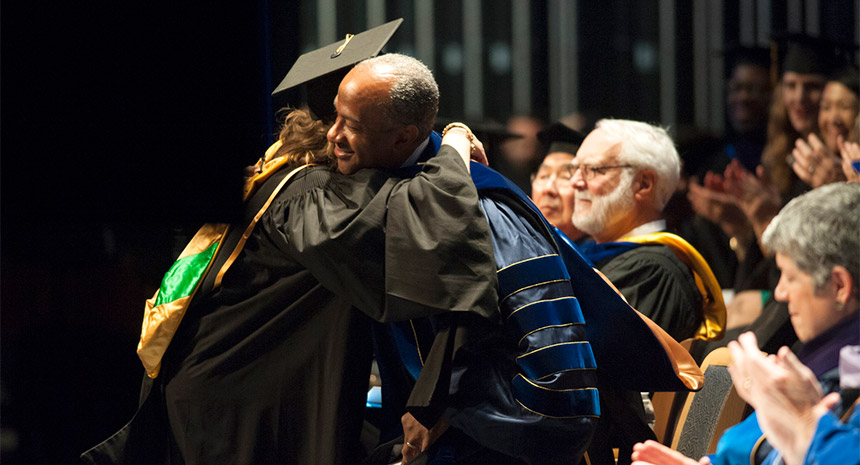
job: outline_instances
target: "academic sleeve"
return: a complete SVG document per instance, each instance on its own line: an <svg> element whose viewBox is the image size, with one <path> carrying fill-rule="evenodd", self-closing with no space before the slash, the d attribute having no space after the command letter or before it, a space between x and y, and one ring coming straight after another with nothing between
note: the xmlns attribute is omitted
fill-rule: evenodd
<svg viewBox="0 0 860 465"><path fill-rule="evenodd" d="M577 463L588 445L600 412L597 388L596 363L586 336L585 322L557 247L530 210L504 191L481 191L481 205L491 229L499 283L499 308L503 324L483 332L473 330L473 341L465 346L453 367L451 389L451 406L447 413L452 427L461 431L483 446L531 464Z"/></svg>
<svg viewBox="0 0 860 465"><path fill-rule="evenodd" d="M831 413L826 414L820 419L803 463L811 465L828 465L832 464L847 465L853 465L860 464L860 410L856 409L844 425Z"/></svg>
<svg viewBox="0 0 860 465"><path fill-rule="evenodd" d="M465 166L456 151L451 146L443 145L436 156L430 159L416 177L399 182L394 188L388 204L388 217L386 223L386 310L397 308L404 312L411 312L415 306L444 311L472 311L492 319L496 316L498 303L496 270L490 231L478 201L478 193ZM403 319L403 315L394 315L399 319Z"/></svg>
<svg viewBox="0 0 860 465"><path fill-rule="evenodd" d="M304 266L329 290L350 300L352 304L378 321L395 321L425 316L452 310L477 312L483 316L493 317L497 303L495 270L488 227L477 204L477 194L466 169L455 150L446 146L411 179L392 178L392 172L365 169L349 177L320 168L308 170L297 176L273 204L261 222L266 234L288 255Z"/></svg>

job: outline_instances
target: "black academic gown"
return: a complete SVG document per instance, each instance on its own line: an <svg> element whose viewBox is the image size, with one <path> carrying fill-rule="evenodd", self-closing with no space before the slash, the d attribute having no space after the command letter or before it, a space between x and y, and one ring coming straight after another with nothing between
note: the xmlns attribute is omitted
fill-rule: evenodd
<svg viewBox="0 0 860 465"><path fill-rule="evenodd" d="M413 178L401 181L382 171L363 170L348 178L321 167L306 168L287 184L263 216L217 291L195 298L165 356L159 378L147 382L140 410L134 420L115 436L84 455L90 463L283 464L330 464L355 463L363 453L358 447L370 361L369 319L389 321L427 316L447 311L478 313L492 318L496 307L496 286L489 232L477 203L477 193L459 156L447 146Z"/></svg>
<svg viewBox="0 0 860 465"><path fill-rule="evenodd" d="M637 247L610 258L595 262L596 266L618 289L631 305L660 326L678 341L693 337L702 323L702 298L689 267L679 260L668 246L656 244L649 244Z"/></svg>
<svg viewBox="0 0 860 465"><path fill-rule="evenodd" d="M657 244L648 244L635 247L616 255L608 254L602 258L595 253L590 254L598 269L605 274L632 306L656 323L678 341L693 337L702 322L702 298L689 267L680 261L668 246ZM603 416L588 452L593 464L615 463L612 448L619 448L618 464L629 463L633 444L656 438L648 425L640 392L620 387L617 380L602 374L600 379L601 409ZM591 251L587 244L583 249L587 256Z"/></svg>

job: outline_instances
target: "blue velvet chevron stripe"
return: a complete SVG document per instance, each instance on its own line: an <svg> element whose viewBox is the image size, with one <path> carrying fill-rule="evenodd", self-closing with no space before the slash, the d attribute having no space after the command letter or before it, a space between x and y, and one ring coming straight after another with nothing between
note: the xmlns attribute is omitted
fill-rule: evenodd
<svg viewBox="0 0 860 465"><path fill-rule="evenodd" d="M598 417L600 415L598 391L596 388L556 389L548 389L527 379L521 375L517 375L512 381L512 388L520 405L534 413L549 417L562 418L588 416ZM553 412L550 415L544 412Z"/></svg>
<svg viewBox="0 0 860 465"><path fill-rule="evenodd" d="M548 255L522 261L498 270L498 274L500 302L511 295L525 289L538 285L570 279L566 266L559 255Z"/></svg>
<svg viewBox="0 0 860 465"><path fill-rule="evenodd" d="M580 369L596 369L596 363L589 344L583 340L576 342L563 342L532 351L517 357L517 361L524 374L533 380L539 380L553 374Z"/></svg>
<svg viewBox="0 0 860 465"><path fill-rule="evenodd" d="M594 263L599 263L605 260L622 254L628 251L641 246L645 244L626 242L613 242L598 244L592 240L580 244L580 250L582 254L586 256Z"/></svg>
<svg viewBox="0 0 860 465"><path fill-rule="evenodd" d="M498 271L500 306L506 331L518 341L517 372L511 379L511 393L518 404L531 413L550 418L572 418L595 417L600 415L598 393L596 386L596 361L590 345L586 338L585 322L581 308L571 286L571 276L564 260L559 254L559 244L552 228L524 193L502 176L485 166L472 164L472 175L491 228Z"/></svg>
<svg viewBox="0 0 860 465"><path fill-rule="evenodd" d="M539 301L520 307L507 316L509 323L517 332L525 337L535 331L551 327L559 327L569 324L585 324L578 300L572 296L558 299Z"/></svg>

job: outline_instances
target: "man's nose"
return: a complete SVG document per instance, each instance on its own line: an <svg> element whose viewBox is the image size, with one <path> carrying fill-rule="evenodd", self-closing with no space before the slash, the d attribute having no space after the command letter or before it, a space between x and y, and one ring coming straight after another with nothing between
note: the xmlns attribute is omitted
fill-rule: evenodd
<svg viewBox="0 0 860 465"><path fill-rule="evenodd" d="M545 184L544 189L545 193L554 196L558 196L559 194L558 187L558 183L563 182L570 182L557 177L553 177Z"/></svg>
<svg viewBox="0 0 860 465"><path fill-rule="evenodd" d="M578 169L573 172L570 181L569 181L574 188L579 190L583 190L586 188L586 184L582 169Z"/></svg>
<svg viewBox="0 0 860 465"><path fill-rule="evenodd" d="M805 103L812 101L812 89L809 87L804 85L800 85L798 91L800 101Z"/></svg>
<svg viewBox="0 0 860 465"><path fill-rule="evenodd" d="M337 143L340 137L341 133L342 119L338 116L335 121L327 132L327 140L332 143Z"/></svg>

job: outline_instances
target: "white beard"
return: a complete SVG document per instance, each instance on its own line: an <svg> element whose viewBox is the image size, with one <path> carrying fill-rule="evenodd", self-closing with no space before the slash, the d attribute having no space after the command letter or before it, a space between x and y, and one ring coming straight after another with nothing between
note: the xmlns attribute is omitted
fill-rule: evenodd
<svg viewBox="0 0 860 465"><path fill-rule="evenodd" d="M592 200L590 208L586 211L576 208L573 217L573 223L576 228L592 236L599 233L612 223L633 210L635 204L632 193L632 178L622 177L621 181L611 193L598 196L594 196L588 191L576 191L575 195L576 199Z"/></svg>

